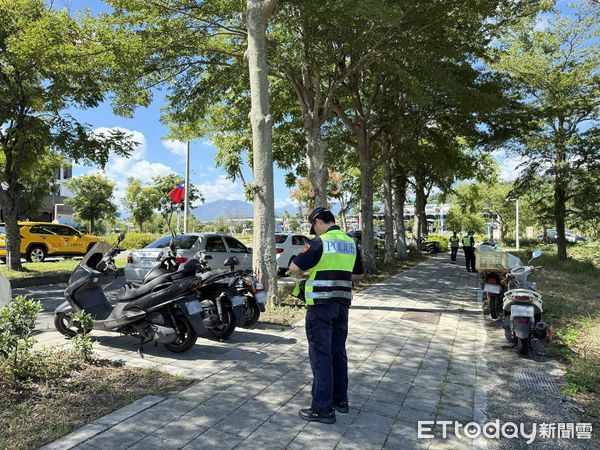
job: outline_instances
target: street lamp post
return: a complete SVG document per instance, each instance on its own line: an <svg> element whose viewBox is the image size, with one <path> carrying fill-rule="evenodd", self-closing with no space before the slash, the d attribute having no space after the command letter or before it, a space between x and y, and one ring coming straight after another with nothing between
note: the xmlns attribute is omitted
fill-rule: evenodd
<svg viewBox="0 0 600 450"><path fill-rule="evenodd" d="M58 206L65 206L64 204L60 203L55 203L54 205L54 209L53 222L54 220L57 224L58 222L58 218L57 214Z"/></svg>
<svg viewBox="0 0 600 450"><path fill-rule="evenodd" d="M189 182L190 166L190 141L187 142L186 153L185 178L185 181L184 188L185 186L184 212L184 223L183 227L184 229L184 233L188 233L189 205L189 196L190 186Z"/></svg>

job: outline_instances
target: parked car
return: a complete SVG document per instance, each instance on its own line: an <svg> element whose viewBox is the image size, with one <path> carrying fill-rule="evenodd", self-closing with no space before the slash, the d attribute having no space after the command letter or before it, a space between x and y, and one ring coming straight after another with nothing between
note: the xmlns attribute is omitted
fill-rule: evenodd
<svg viewBox="0 0 600 450"><path fill-rule="evenodd" d="M355 231L350 231L346 233L349 236L353 238L356 242L359 249L362 249L362 230L353 230ZM384 239L381 238L375 233L374 232L375 250L381 249L379 248L384 248Z"/></svg>
<svg viewBox="0 0 600 450"><path fill-rule="evenodd" d="M222 269L227 258L231 256L236 256L240 263L236 269L252 269L252 257L251 250L238 240L228 235L216 233L189 233L177 236L176 244L178 248L176 261L180 264L194 258L200 259L202 252L212 269ZM125 271L126 281L141 282L144 278L147 272L159 262L162 251L168 248L172 235L166 235L149 244L143 249L131 251L128 256Z"/></svg>
<svg viewBox="0 0 600 450"><path fill-rule="evenodd" d="M42 262L49 256L82 256L86 254L91 247L102 239L95 236L86 235L67 225L44 222L18 222L21 238L20 249L21 257L25 257L28 262ZM6 247L6 226L2 223L0 226L0 260L5 262L7 258Z"/></svg>
<svg viewBox="0 0 600 450"><path fill-rule="evenodd" d="M577 235L569 230L565 230L565 237L567 241L572 243L581 242L586 242L587 238ZM558 235L556 230L552 229L547 231L546 236L547 240L556 240ZM537 237L539 240L543 240L544 236L542 234Z"/></svg>
<svg viewBox="0 0 600 450"><path fill-rule="evenodd" d="M276 234L275 241L276 239L276 259L278 271L280 275L284 275L293 259L298 255L304 246L310 242L309 238L298 234L282 234Z"/></svg>

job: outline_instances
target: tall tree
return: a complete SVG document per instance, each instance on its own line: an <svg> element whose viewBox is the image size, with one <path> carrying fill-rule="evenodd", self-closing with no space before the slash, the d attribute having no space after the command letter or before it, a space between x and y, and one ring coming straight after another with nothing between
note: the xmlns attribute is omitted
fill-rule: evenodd
<svg viewBox="0 0 600 450"><path fill-rule="evenodd" d="M277 291L277 277L275 251L275 229L272 130L273 119L270 114L269 87L267 59L266 36L267 23L279 0L247 0L247 9L245 15L245 21L247 29L247 58L249 73L251 100L251 108L249 116L252 130L254 184L252 188L254 211L254 238L253 265L258 276L266 284L268 298L275 299Z"/></svg>
<svg viewBox="0 0 600 450"><path fill-rule="evenodd" d="M102 174L91 174L72 178L67 184L68 188L73 192L73 196L64 201L65 203L73 208L75 213L74 215L76 220L88 223L88 231L91 235L95 230L95 223L100 219L111 221L115 219L118 211L113 198L115 183Z"/></svg>
<svg viewBox="0 0 600 450"><path fill-rule="evenodd" d="M123 203L126 209L131 215L134 222L138 225L140 232L144 232L144 223L145 223L152 219L155 207L158 202L156 197L157 191L151 187L142 185L142 183L139 179L129 178Z"/></svg>
<svg viewBox="0 0 600 450"><path fill-rule="evenodd" d="M600 48L597 43L600 33L600 13L598 7L585 0L574 6L567 16L555 10L544 27L535 26L537 18L525 19L505 36L491 66L509 77L516 92L521 95L525 104L524 111L535 125L535 129L524 129L513 141L513 151L525 158L523 174L519 181L520 186L534 185L535 176L541 175L553 181L553 211L557 233L558 258L567 259L565 228L570 214L575 211L568 207L569 202L582 196L598 185L600 178L600 70Z"/></svg>
<svg viewBox="0 0 600 450"><path fill-rule="evenodd" d="M110 151L125 156L131 151L133 144L124 133L117 131L102 135L92 133L90 129L65 112L69 107L89 108L99 105L103 100L107 88L105 70L111 63L109 55L94 37L95 30L85 14L78 20L70 16L66 10L56 11L43 0L0 0L0 102L0 148L3 154L0 175L0 205L7 230L8 263L13 270L20 270L20 236L17 220L26 181L37 168L38 161L46 159L52 149L71 160L95 163L102 166L106 163Z"/></svg>

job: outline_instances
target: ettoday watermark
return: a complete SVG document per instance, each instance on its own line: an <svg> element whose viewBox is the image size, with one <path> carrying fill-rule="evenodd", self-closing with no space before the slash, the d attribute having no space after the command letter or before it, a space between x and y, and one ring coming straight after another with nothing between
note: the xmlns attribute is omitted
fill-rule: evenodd
<svg viewBox="0 0 600 450"><path fill-rule="evenodd" d="M435 427L436 433L441 427L441 436L444 440L452 433L459 438L477 439L481 436L490 439L511 439L524 438L529 445L537 439L592 439L592 423L535 423L529 424L510 422L501 423L499 419L482 425L475 422L463 423L456 421L418 421L418 439L432 439L436 437L433 433Z"/></svg>

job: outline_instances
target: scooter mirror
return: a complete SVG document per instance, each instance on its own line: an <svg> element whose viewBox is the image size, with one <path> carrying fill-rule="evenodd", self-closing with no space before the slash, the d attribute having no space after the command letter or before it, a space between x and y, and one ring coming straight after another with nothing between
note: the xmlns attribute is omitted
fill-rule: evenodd
<svg viewBox="0 0 600 450"><path fill-rule="evenodd" d="M119 235L118 239L117 240L117 246L122 242L124 241L126 234L123 232L122 231Z"/></svg>
<svg viewBox="0 0 600 450"><path fill-rule="evenodd" d="M10 303L12 296L12 292L10 283L6 276L0 275L0 308L4 307Z"/></svg>
<svg viewBox="0 0 600 450"><path fill-rule="evenodd" d="M538 258L542 255L542 251L540 249L536 249L532 254L532 259L534 259Z"/></svg>

